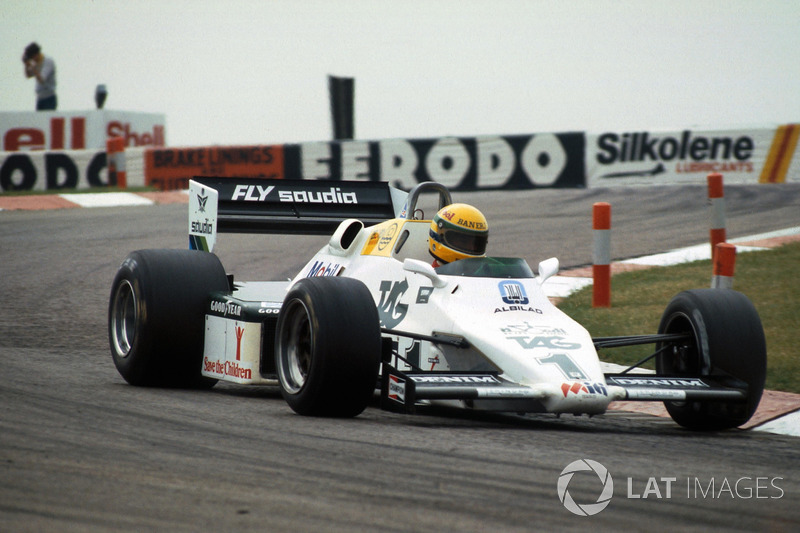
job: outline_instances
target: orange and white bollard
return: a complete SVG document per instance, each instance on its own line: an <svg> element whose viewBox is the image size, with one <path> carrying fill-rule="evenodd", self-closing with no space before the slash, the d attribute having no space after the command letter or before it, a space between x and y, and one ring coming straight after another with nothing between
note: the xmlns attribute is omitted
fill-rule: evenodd
<svg viewBox="0 0 800 533"><path fill-rule="evenodd" d="M123 137L113 137L108 139L106 144L107 148L107 161L109 181L109 186L116 186L120 188L127 188L127 184L125 162L125 141Z"/></svg>
<svg viewBox="0 0 800 533"><path fill-rule="evenodd" d="M735 245L727 243L717 243L715 250L713 264L713 272L711 288L732 288L734 275L735 265L736 249Z"/></svg>
<svg viewBox="0 0 800 533"><path fill-rule="evenodd" d="M723 178L722 174L716 173L712 173L707 176L709 202L711 207L710 216L710 242L711 246L712 260L718 243L724 243L726 240L726 214L723 183Z"/></svg>
<svg viewBox="0 0 800 533"><path fill-rule="evenodd" d="M593 204L593 232L594 236L593 259L593 284L592 307L611 307L611 251L610 247L611 239L611 207L609 203L603 202Z"/></svg>

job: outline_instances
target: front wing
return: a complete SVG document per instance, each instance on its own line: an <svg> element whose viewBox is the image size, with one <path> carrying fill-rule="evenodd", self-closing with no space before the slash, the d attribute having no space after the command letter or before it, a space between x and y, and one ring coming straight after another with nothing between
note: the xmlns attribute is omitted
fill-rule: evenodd
<svg viewBox="0 0 800 533"><path fill-rule="evenodd" d="M747 397L746 393L747 387L745 383L731 378L705 376L699 377L648 375L644 374L606 374L605 378L608 385L622 388L625 393L624 400L641 401L745 401Z"/></svg>
<svg viewBox="0 0 800 533"><path fill-rule="evenodd" d="M606 396L608 401L746 401L746 385L740 381L717 377L700 377L615 374L605 374L606 384L582 382L548 383L525 385L512 382L493 372L448 372L400 371L384 360L381 375L380 405L382 409L403 413L414 413L416 404L425 400L459 400L469 402L488 400L487 404L496 403L499 410L509 410L508 405L520 405L520 411L535 412L551 412L547 405L554 405L552 400L562 401L581 391L591 396ZM552 411L597 414L601 412L593 408L581 411L579 403L573 408L566 405L564 410Z"/></svg>
<svg viewBox="0 0 800 533"><path fill-rule="evenodd" d="M414 413L417 402L421 400L466 400L489 399L505 400L514 399L541 400L548 394L545 389L522 386L507 380L493 372L401 372L387 362L383 362L381 376L381 409L405 413Z"/></svg>

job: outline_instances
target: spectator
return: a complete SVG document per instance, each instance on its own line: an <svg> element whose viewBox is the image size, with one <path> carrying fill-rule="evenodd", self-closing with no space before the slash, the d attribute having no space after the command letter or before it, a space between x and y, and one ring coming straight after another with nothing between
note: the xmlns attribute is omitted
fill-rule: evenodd
<svg viewBox="0 0 800 533"><path fill-rule="evenodd" d="M35 88L37 101L36 106L36 110L57 110L56 82L56 69L54 59L44 56L38 43L32 42L25 49L22 59L25 66L25 74L27 78L36 77L36 86Z"/></svg>

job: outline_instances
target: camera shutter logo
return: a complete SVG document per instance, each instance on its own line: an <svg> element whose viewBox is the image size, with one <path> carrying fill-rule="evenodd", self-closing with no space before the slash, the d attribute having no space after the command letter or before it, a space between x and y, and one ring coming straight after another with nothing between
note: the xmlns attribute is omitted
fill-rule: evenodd
<svg viewBox="0 0 800 533"><path fill-rule="evenodd" d="M613 495L613 481L611 476L607 469L601 464L595 461L588 459L581 459L573 462L566 466L559 476L557 487L559 499L566 509L575 514L581 516L592 516L602 511L610 502ZM597 499L595 503L577 504L568 491L568 486L574 474L580 471L593 471L598 477L603 485L602 491Z"/></svg>

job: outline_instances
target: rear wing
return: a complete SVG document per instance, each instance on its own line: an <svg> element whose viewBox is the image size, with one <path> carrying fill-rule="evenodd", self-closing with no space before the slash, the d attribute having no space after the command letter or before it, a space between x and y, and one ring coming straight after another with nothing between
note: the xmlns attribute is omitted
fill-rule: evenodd
<svg viewBox="0 0 800 533"><path fill-rule="evenodd" d="M408 194L392 187L386 182L296 180L281 180L217 177L196 177L189 181L189 249L213 251L217 233L274 233L297 234L332 234L344 219L357 219L369 226L392 218L404 216Z"/></svg>

